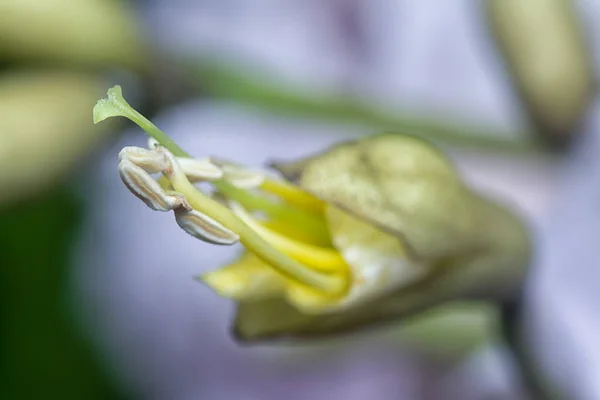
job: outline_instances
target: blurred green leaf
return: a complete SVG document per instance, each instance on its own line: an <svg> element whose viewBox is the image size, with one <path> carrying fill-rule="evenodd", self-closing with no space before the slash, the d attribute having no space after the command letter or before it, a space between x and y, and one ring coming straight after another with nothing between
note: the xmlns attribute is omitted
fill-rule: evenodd
<svg viewBox="0 0 600 400"><path fill-rule="evenodd" d="M109 378L110 373L103 369L95 357L90 345L78 331L76 320L70 312L69 286L70 264L70 252L82 211L82 204L64 187L36 200L21 204L0 214L0 254L2 258L0 274L0 399L124 399Z"/></svg>

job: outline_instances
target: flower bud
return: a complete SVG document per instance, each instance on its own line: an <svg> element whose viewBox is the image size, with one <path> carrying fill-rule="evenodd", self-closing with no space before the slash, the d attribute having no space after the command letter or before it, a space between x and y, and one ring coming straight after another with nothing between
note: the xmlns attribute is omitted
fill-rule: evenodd
<svg viewBox="0 0 600 400"><path fill-rule="evenodd" d="M0 6L0 58L21 61L48 61L62 63L84 64L95 66L121 66L131 68L139 68L142 62L141 38L136 30L137 21L122 1L88 0L1 0Z"/></svg>
<svg viewBox="0 0 600 400"><path fill-rule="evenodd" d="M592 63L574 7L574 2L567 0L492 0L484 2L494 37L505 59L511 76L519 92L533 122L547 139L556 144L568 143L570 137L578 127L594 96L595 86Z"/></svg>
<svg viewBox="0 0 600 400"><path fill-rule="evenodd" d="M44 190L67 176L75 165L83 160L86 154L106 136L102 134L105 130L90 123L88 111L93 105L102 87L102 79L80 73L43 71L31 72L7 72L0 79L0 206L34 195Z"/></svg>
<svg viewBox="0 0 600 400"><path fill-rule="evenodd" d="M389 282L387 277L381 277L380 290L367 301L337 312L315 315L304 314L278 298L264 299L254 302L241 302L238 307L234 330L236 337L243 341L282 338L319 337L351 331L398 320L449 301L464 299L472 299L496 302L510 299L520 288L529 262L530 242L523 223L513 213L467 188L448 159L434 147L421 139L407 135L383 134L351 142L342 143L324 152L294 163L274 163L275 167L288 179L307 192L357 219L336 232L335 223L331 232L338 249L348 262L348 255L353 253L354 261L367 266L383 254L378 248L387 242L389 247L394 241L405 251L388 253L412 268L396 269L400 275L390 287L382 282ZM370 243L359 237L367 229L378 229L382 234ZM339 241L343 235L358 238L354 243L347 239Z"/></svg>

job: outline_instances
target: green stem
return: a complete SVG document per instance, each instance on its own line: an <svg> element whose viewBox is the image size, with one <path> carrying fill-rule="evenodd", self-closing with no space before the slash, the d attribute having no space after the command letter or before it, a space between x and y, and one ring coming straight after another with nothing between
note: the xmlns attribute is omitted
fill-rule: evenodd
<svg viewBox="0 0 600 400"><path fill-rule="evenodd" d="M495 131L489 128L471 127L447 120L422 118L387 112L350 97L338 97L330 95L312 95L275 83L262 74L242 72L221 64L194 60L185 63L188 73L201 89L216 97L220 97L250 105L262 109L309 118L317 118L339 122L354 123L368 125L378 129L417 134L429 139L449 144L488 150L525 154L546 152L537 142L530 139L507 139L507 132ZM520 133L520 137L531 138L535 136L530 133Z"/></svg>
<svg viewBox="0 0 600 400"><path fill-rule="evenodd" d="M501 313L500 324L501 332L513 356L522 378L525 387L534 400L561 400L564 398L555 387L552 386L543 376L539 370L525 344L521 325L522 317L522 300L519 299L513 302L501 305Z"/></svg>

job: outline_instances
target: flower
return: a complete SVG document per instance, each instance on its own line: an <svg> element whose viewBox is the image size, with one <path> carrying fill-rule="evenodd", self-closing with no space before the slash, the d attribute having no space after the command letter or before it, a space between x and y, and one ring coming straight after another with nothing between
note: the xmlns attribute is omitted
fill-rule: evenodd
<svg viewBox="0 0 600 400"><path fill-rule="evenodd" d="M150 149L128 147L121 151L119 168L123 181L131 191L153 209L174 212L179 225L190 234L204 241L223 245L241 242L247 250L233 263L198 278L219 295L236 300L238 306L233 331L238 340L311 337L340 333L395 320L448 301L467 298L502 300L514 295L524 275L529 255L529 241L521 221L507 210L472 192L463 183L447 158L428 142L410 135L382 134L340 144L321 153L293 163L274 163L273 167L286 179L276 178L265 171L253 170L225 160L191 158L154 125L134 110L123 98L119 86L109 90L107 99L100 100L94 110L95 123L112 116L125 116L137 123L151 136ZM210 182L215 190L210 196L193 185L194 181ZM152 173L163 173L157 181Z"/></svg>
<svg viewBox="0 0 600 400"><path fill-rule="evenodd" d="M85 160L89 153L107 137L107 127L90 127L89 121L86 117L86 110L93 106L98 96L102 94L103 78L82 72L37 69L28 71L22 70L4 71L0 77L0 167L4 172L0 178L0 209L4 210L15 206L24 201L29 200L65 182L75 167ZM81 135L82 130L86 131L87 135Z"/></svg>

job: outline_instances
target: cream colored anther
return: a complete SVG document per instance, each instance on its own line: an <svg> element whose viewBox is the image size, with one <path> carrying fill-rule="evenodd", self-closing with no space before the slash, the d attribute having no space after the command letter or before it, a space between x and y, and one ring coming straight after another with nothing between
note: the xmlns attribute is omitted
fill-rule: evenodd
<svg viewBox="0 0 600 400"><path fill-rule="evenodd" d="M225 161L218 160L220 161L213 161L222 171L224 179L232 185L240 189L253 189L258 187L265 181L266 177L263 171L247 168Z"/></svg>
<svg viewBox="0 0 600 400"><path fill-rule="evenodd" d="M119 154L119 173L124 183L130 191L151 208L160 211L174 210L177 223L183 229L192 236L209 243L227 245L236 243L239 239L238 235L226 228L222 224L192 208L184 195L176 192L166 192L150 174L162 173L170 180L188 181L186 174L176 158L163 147L150 145L151 149L146 149L134 147L126 147Z"/></svg>
<svg viewBox="0 0 600 400"><path fill-rule="evenodd" d="M214 181L223 178L223 171L208 158L201 158L201 159L182 157L175 157L179 165L187 177L191 182L208 181ZM153 138L148 138L148 149L155 150L162 146Z"/></svg>
<svg viewBox="0 0 600 400"><path fill-rule="evenodd" d="M161 211L168 211L181 208L187 210L192 209L184 196L176 193L169 193L165 192L151 175L162 171L168 168L169 162L165 156L155 151L136 147L125 147L119 154L118 158L119 160L118 170L121 178L126 187L137 197L143 201L147 206L154 210Z"/></svg>
<svg viewBox="0 0 600 400"><path fill-rule="evenodd" d="M214 244L221 245L231 245L237 243L239 240L239 236L226 228L224 226L213 219L195 210L188 211L183 209L175 210L176 221L181 228L189 234L203 241Z"/></svg>

